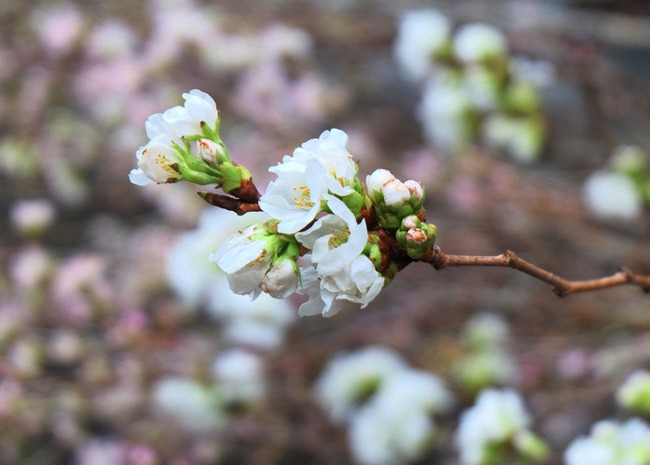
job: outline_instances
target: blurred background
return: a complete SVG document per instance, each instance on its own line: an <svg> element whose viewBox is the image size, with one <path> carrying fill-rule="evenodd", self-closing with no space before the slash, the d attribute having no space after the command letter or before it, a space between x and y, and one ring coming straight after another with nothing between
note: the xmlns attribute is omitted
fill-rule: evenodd
<svg viewBox="0 0 650 465"><path fill-rule="evenodd" d="M511 386L521 393L533 420L531 426L550 446L547 463L560 464L565 447L600 418L628 418L614 400L615 390L633 370L650 367L650 300L638 288L623 287L559 299L545 284L509 269L433 269L423 264L410 265L365 310L352 307L330 318L296 316L300 299L246 301L230 295L222 273L205 259L241 223L204 203L189 184L133 186L127 176L136 163L135 151L147 142L143 124L149 115L182 103L181 94L197 87L213 96L222 115L222 137L235 160L248 167L261 190L272 179L266 170L307 140L334 126L346 131L362 179L376 168L390 169L398 178L420 180L427 190L427 217L438 226L438 244L448 254L496 255L511 248L524 258L568 279L589 279L614 273L620 265L650 274L649 219L650 5L642 0L528 1L222 1L174 0L77 2L3 0L0 4L0 464L156 465L389 463L365 457L343 423L332 421L314 385L333 358L374 345L396 352L408 366L440 376L456 400L414 454L393 458L391 463L461 464L454 436L461 413L484 387ZM445 39L424 66L417 59L419 33L408 32L405 17L429 8L446 21ZM464 38L469 51L463 56L460 30L478 22L494 28L482 36ZM473 331L491 333L495 344L472 346Z"/></svg>

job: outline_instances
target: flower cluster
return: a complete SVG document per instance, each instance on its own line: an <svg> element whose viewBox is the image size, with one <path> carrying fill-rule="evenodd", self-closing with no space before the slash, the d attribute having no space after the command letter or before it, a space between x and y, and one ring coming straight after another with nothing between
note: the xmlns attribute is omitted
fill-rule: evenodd
<svg viewBox="0 0 650 465"><path fill-rule="evenodd" d="M470 392L475 393L491 385L502 385L512 383L516 370L515 360L508 349L509 327L501 316L491 313L479 313L466 322L461 338L465 351L464 356L453 363L451 367L452 373L460 385Z"/></svg>
<svg viewBox="0 0 650 465"><path fill-rule="evenodd" d="M633 220L639 217L644 206L650 203L650 161L647 154L640 148L635 146L620 146L614 150L606 168L598 170L591 174L584 186L584 198L589 211L596 217L602 219L612 219Z"/></svg>
<svg viewBox="0 0 650 465"><path fill-rule="evenodd" d="M513 390L498 390L488 389L480 393L475 405L461 415L460 422L456 438L460 451L461 462L465 465L494 465L504 463L508 463L512 460L542 461L548 453L548 448L544 441L529 430L531 419L525 408L521 397Z"/></svg>
<svg viewBox="0 0 650 465"><path fill-rule="evenodd" d="M151 141L137 152L138 166L130 175L132 183L143 184L150 182L167 183L185 180L200 184L214 184L229 195L200 193L208 202L243 214L263 210L269 220L256 222L236 234L208 257L227 274L230 287L235 293L256 298L263 292L277 298L286 298L295 292L309 296L299 310L300 315L333 315L341 310L345 301L367 306L407 261L420 259L434 246L437 228L424 220L424 189L415 180L399 181L387 170L377 170L366 178L367 189L358 178L358 166L346 148L348 135L337 128L323 132L319 138L307 141L269 170L277 176L260 196L247 168L231 161L228 152L219 135L219 116L213 99L199 90L183 94L186 101L184 107L178 106L150 117L145 126ZM192 141L197 142L196 153L190 151Z"/></svg>
<svg viewBox="0 0 650 465"><path fill-rule="evenodd" d="M202 435L215 433L224 427L228 420L228 409L232 407L240 408L250 406L259 401L264 394L265 384L260 357L241 349L231 349L218 355L213 364L212 382L208 383L201 383L192 378L178 377L167 377L159 379L152 389L152 397L153 407L162 414L171 417L184 429L192 433Z"/></svg>
<svg viewBox="0 0 650 465"><path fill-rule="evenodd" d="M612 420L602 420L593 425L590 436L576 439L569 446L564 454L565 465L583 465L592 464L613 465L617 464L644 465L650 464L650 427L640 419L633 418L623 423Z"/></svg>
<svg viewBox="0 0 650 465"><path fill-rule="evenodd" d="M436 428L430 416L448 411L453 403L453 398L440 378L428 372L410 368L400 356L390 349L378 346L371 346L350 353L340 354L331 360L316 382L315 392L321 406L327 410L332 420L348 426L350 446L357 462L366 465L388 465L417 459L427 450L435 436Z"/></svg>
<svg viewBox="0 0 650 465"><path fill-rule="evenodd" d="M129 177L132 183L140 185L148 184L153 181L159 183L171 183L183 180L202 185L213 184L221 187L225 192L229 193L241 188L243 183L251 178L250 172L243 167L232 163L227 149L221 140L219 134L220 118L215 102L209 95L199 90L195 89L183 94L185 101L184 106L175 106L162 113L151 115L144 126L150 141L137 151L138 168L131 171Z"/></svg>
<svg viewBox="0 0 650 465"><path fill-rule="evenodd" d="M502 33L490 25L480 23L466 24L453 31L452 21L436 10L429 9L408 12L401 20L394 46L395 57L407 78L423 85L423 96L419 114L427 138L436 146L447 151L456 151L474 142L481 141L495 149L502 150L521 161L531 161L537 158L543 146L546 131L537 86L548 83L553 73L548 64L531 62L522 58L510 58L506 39Z"/></svg>

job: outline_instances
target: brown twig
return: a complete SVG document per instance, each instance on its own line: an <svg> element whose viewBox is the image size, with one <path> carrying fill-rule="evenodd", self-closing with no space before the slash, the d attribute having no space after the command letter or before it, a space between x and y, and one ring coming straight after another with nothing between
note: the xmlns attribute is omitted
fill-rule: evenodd
<svg viewBox="0 0 650 465"><path fill-rule="evenodd" d="M482 266L509 267L522 272L552 285L552 290L560 297L575 293L593 291L628 284L639 286L645 292L650 292L650 276L639 275L626 268L622 268L613 275L596 279L575 281L567 280L528 262L518 257L513 251L508 250L503 254L492 256L446 255L439 247L435 246L427 257L423 260L429 263L437 270L454 266Z"/></svg>
<svg viewBox="0 0 650 465"><path fill-rule="evenodd" d="M216 194L202 191L197 194L211 205L232 211L241 216L250 212L258 212L262 210L257 202L251 203L245 202L237 198L225 195Z"/></svg>

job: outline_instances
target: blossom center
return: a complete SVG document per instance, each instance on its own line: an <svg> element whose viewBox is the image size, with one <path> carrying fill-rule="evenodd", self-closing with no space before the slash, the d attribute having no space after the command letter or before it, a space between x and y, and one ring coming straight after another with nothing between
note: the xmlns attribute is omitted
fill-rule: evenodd
<svg viewBox="0 0 650 465"><path fill-rule="evenodd" d="M294 187L291 189L295 192L294 201L295 205L301 208L310 208L315 204L310 200L311 196L310 190L305 184L300 186Z"/></svg>
<svg viewBox="0 0 650 465"><path fill-rule="evenodd" d="M333 231L328 241L328 245L330 249L337 247L346 242L347 242L350 235L350 231L348 228L342 229L344 230Z"/></svg>

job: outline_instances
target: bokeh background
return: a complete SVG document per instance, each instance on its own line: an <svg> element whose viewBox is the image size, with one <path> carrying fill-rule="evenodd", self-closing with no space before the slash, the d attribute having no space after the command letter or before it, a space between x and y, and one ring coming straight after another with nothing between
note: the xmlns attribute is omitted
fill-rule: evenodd
<svg viewBox="0 0 650 465"><path fill-rule="evenodd" d="M472 404L478 386L513 386L524 396L536 431L552 448L547 463L560 464L567 444L600 418L626 418L612 395L630 371L650 366L650 300L638 288L624 287L559 299L544 284L509 269L435 269L419 263L406 268L367 309L350 308L331 318L296 318L300 298L282 303L267 301L248 311L246 302L228 300L221 275L200 262L231 218L215 217L188 184L133 186L127 174L135 165L135 151L147 141L143 125L149 115L181 103L181 93L197 87L213 96L222 114L222 136L235 159L247 166L262 189L271 178L266 170L303 142L334 126L345 130L363 176L380 167L426 186L428 220L438 225L438 243L446 253L493 255L509 248L534 263L572 280L611 275L620 265L650 274L649 218L645 209L632 217L608 219L593 214L585 203L584 183L623 144L649 150L650 8L644 1L327 1L270 0L262 2L166 0L59 3L4 0L0 5L0 464L102 465L313 464L354 463L345 427L331 422L314 395L313 386L330 359L342 352L379 344L394 349L412 366L438 374L458 398L454 410L439 420L434 444L415 459L419 463L459 464L453 437L461 410ZM401 16L423 7L436 8L456 25L481 21L502 31L512 52L550 71L538 89L547 133L538 156L525 162L487 145L479 137L450 154L425 135L420 115L421 87L404 76L392 52ZM484 379L468 381L466 323L489 312L508 328L497 355L489 360ZM208 414L203 388L226 378L215 361L237 349L253 378L260 389ZM187 236L200 224L214 232ZM162 394L161 382L178 382Z"/></svg>

